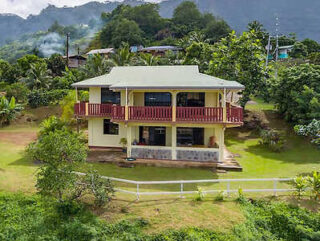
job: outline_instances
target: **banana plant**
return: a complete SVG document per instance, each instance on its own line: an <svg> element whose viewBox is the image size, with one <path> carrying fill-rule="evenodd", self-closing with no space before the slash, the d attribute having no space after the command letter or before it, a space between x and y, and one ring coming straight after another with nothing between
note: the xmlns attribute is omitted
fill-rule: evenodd
<svg viewBox="0 0 320 241"><path fill-rule="evenodd" d="M22 105L16 103L14 96L13 98L12 96L10 101L9 102L5 96L2 96L0 99L0 126L2 126L8 124L15 118L17 113L21 111L23 109Z"/></svg>

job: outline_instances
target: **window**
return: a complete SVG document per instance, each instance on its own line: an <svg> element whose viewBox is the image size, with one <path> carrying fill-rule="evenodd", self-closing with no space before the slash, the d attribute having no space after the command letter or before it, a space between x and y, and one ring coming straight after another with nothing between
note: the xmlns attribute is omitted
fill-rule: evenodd
<svg viewBox="0 0 320 241"><path fill-rule="evenodd" d="M145 106L171 106L171 94L166 92L147 92L149 93L145 93Z"/></svg>
<svg viewBox="0 0 320 241"><path fill-rule="evenodd" d="M181 127L177 128L177 142L178 146L185 146L200 145L204 145L204 128L186 128Z"/></svg>
<svg viewBox="0 0 320 241"><path fill-rule="evenodd" d="M204 107L205 105L205 93L201 92L187 92L189 93L183 92L185 93L178 93L177 98L177 106L190 107Z"/></svg>
<svg viewBox="0 0 320 241"><path fill-rule="evenodd" d="M110 90L108 89L110 88L101 88L101 103L106 104L120 104L120 92L114 92Z"/></svg>
<svg viewBox="0 0 320 241"><path fill-rule="evenodd" d="M117 135L119 134L119 125L117 124L112 123L109 119L104 119L104 123L102 124L104 124L103 131L104 134Z"/></svg>

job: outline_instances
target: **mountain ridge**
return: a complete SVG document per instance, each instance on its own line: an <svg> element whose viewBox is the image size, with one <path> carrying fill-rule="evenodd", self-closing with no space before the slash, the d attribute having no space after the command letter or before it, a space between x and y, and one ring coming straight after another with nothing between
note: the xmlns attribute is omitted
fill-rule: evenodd
<svg viewBox="0 0 320 241"><path fill-rule="evenodd" d="M210 12L225 19L232 28L239 32L244 31L249 22L255 20L260 21L271 33L275 28L275 17L278 16L280 20L280 33L287 34L293 32L297 33L298 39L311 38L320 41L320 28L318 23L320 23L320 16L318 13L320 9L320 1L308 0L270 0L266 1L262 0L191 0L196 3L202 12ZM6 41L14 40L25 34L40 31L45 31L56 21L63 25L82 24L88 24L90 20L99 18L102 12L110 12L120 4L128 4L133 6L146 3L145 1L139 0L126 0L123 2L104 2L104 3L92 1L85 4L74 7L64 7L60 8L53 5L50 5L42 10L38 15L29 15L26 19L14 14L0 14L0 31L5 34L0 35L0 46L7 42ZM168 18L172 16L174 8L185 0L166 0L159 3L159 7L160 15Z"/></svg>

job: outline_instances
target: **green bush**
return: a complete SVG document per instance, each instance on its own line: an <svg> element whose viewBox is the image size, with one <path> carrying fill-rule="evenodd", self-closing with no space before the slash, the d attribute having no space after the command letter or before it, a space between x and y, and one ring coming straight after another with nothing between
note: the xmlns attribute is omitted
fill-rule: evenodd
<svg viewBox="0 0 320 241"><path fill-rule="evenodd" d="M261 139L260 144L265 146L269 148L273 151L275 152L279 152L283 150L284 148L285 142L284 135L278 131L272 129L270 130L261 130L260 135Z"/></svg>
<svg viewBox="0 0 320 241"><path fill-rule="evenodd" d="M44 90L35 90L31 92L28 96L28 102L31 108L36 108L42 106L47 106L50 104L56 104L66 95L67 95L69 90L61 89L57 89L55 90L46 91Z"/></svg>
<svg viewBox="0 0 320 241"><path fill-rule="evenodd" d="M298 135L305 136L311 139L311 143L312 143L320 147L320 120L313 119L312 122L307 125L296 125L294 128L294 130Z"/></svg>

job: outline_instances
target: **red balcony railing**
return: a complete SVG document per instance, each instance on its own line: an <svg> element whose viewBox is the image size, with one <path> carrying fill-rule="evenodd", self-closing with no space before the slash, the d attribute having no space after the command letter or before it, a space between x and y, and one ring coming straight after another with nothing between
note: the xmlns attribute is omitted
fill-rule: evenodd
<svg viewBox="0 0 320 241"><path fill-rule="evenodd" d="M74 114L78 116L85 116L86 113L85 108L86 103L84 102L79 102L81 103L76 103L74 106Z"/></svg>
<svg viewBox="0 0 320 241"><path fill-rule="evenodd" d="M239 107L233 107L231 108L227 108L227 120L228 122L237 123L242 123L243 121L243 108Z"/></svg>
<svg viewBox="0 0 320 241"><path fill-rule="evenodd" d="M88 106L88 115L91 116L111 116L112 110L112 104L95 104L89 103Z"/></svg>
<svg viewBox="0 0 320 241"><path fill-rule="evenodd" d="M138 120L157 121L172 121L172 107L168 107L150 106L130 106L129 109L129 120Z"/></svg>
<svg viewBox="0 0 320 241"><path fill-rule="evenodd" d="M124 120L125 118L125 107L123 106L113 105L112 108L112 113L111 115L112 119L119 120Z"/></svg>
<svg viewBox="0 0 320 241"><path fill-rule="evenodd" d="M213 123L223 123L223 107L176 107L176 122ZM172 122L173 118L172 107L162 106L128 106L128 121L155 121ZM110 117L115 120L125 120L125 107L116 105L106 104L96 104L81 102L74 105L75 116L94 116L101 117L105 116ZM230 123L243 123L243 109L239 107L226 107L226 121ZM86 111L86 105L88 106Z"/></svg>
<svg viewBox="0 0 320 241"><path fill-rule="evenodd" d="M222 122L223 120L223 108L221 107L177 107L177 112L176 120L179 121L204 122Z"/></svg>

